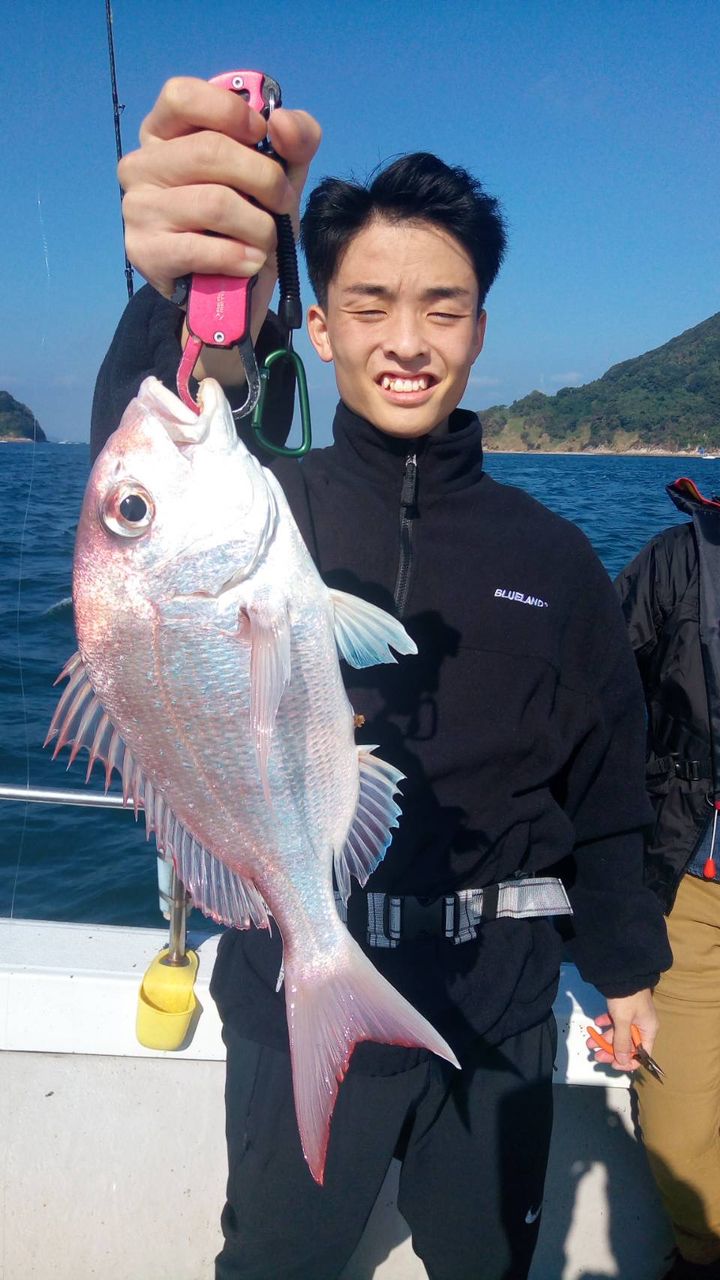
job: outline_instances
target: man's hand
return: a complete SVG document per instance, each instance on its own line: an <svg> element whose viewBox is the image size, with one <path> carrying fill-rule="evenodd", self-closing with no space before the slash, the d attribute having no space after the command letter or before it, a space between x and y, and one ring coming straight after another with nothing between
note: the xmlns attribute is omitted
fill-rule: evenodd
<svg viewBox="0 0 720 1280"><path fill-rule="evenodd" d="M257 311L264 316L275 282L275 226L271 213L288 213L297 221L300 195L321 136L317 122L305 112L276 109L268 123L237 94L195 78L174 78L166 83L140 130L140 148L122 159L117 173L125 194L123 204L128 258L147 280L166 297L171 296L176 278L194 272L240 276L260 275L255 294ZM276 161L251 149L268 133L275 150L287 161L287 173Z"/></svg>
<svg viewBox="0 0 720 1280"><path fill-rule="evenodd" d="M650 1056L659 1025L650 988L644 989L628 997L608 999L608 1013L596 1018L596 1024L603 1033L604 1038L613 1045L613 1055L609 1054L589 1039L586 1044L595 1054L597 1061L609 1064L621 1071L634 1071L639 1064L633 1055L631 1025L636 1026L641 1035L642 1044Z"/></svg>

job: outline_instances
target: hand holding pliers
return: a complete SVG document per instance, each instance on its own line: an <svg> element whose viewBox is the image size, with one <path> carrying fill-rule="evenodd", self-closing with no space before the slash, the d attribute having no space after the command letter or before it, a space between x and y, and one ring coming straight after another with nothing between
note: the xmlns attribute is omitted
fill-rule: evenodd
<svg viewBox="0 0 720 1280"><path fill-rule="evenodd" d="M659 1081L663 1081L664 1073L659 1065L642 1044L642 1036L638 1027L633 1024L631 1028L631 1034L633 1046L633 1055L638 1064L642 1066ZM591 1025L586 1028L589 1038L587 1045L590 1050L600 1048L614 1060L614 1049L612 1041L608 1040L596 1027Z"/></svg>

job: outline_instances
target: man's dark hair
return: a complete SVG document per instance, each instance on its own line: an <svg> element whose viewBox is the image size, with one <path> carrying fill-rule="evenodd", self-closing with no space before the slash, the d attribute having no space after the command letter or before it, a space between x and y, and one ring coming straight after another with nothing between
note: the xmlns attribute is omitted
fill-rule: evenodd
<svg viewBox="0 0 720 1280"><path fill-rule="evenodd" d="M486 193L479 182L463 168L449 166L432 153L418 152L402 156L377 173L369 186L326 177L311 193L301 223L301 236L311 282L320 306L326 307L329 285L351 240L376 217L392 222L419 221L443 228L464 247L472 261L478 282L480 307L496 276L506 248L506 231L498 201Z"/></svg>

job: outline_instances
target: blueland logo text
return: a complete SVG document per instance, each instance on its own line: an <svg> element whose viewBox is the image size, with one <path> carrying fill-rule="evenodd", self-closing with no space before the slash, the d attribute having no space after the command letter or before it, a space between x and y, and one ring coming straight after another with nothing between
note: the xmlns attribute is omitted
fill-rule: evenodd
<svg viewBox="0 0 720 1280"><path fill-rule="evenodd" d="M536 596L531 595L518 591L513 591L503 588L496 588L494 594L496 598L501 598L539 608L545 608L549 607L548 602Z"/></svg>

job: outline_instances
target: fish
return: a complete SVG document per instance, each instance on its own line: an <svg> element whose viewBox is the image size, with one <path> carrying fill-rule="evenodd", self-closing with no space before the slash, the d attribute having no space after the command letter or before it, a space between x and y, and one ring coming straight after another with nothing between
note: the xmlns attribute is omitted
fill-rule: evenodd
<svg viewBox="0 0 720 1280"><path fill-rule="evenodd" d="M200 384L198 416L155 378L148 377L92 467L80 513L73 564L73 604L78 648L57 679L67 679L48 733L55 754L70 746L69 767L83 748L89 752L86 781L98 761L105 767L105 790L119 773L125 804L144 809L147 834L173 864L194 905L218 922L240 929L276 925L282 937L285 996L296 1116L303 1153L313 1178L322 1185L333 1108L355 1045L366 1039L428 1049L458 1067L453 1050L425 1018L382 976L346 929L334 893L347 903L353 876L362 886L387 852L399 815L400 771L355 740L355 717L343 684L340 658L357 668L409 658L417 648L400 622L369 602L326 586L312 560L278 481L240 441L222 387L210 378Z"/></svg>

